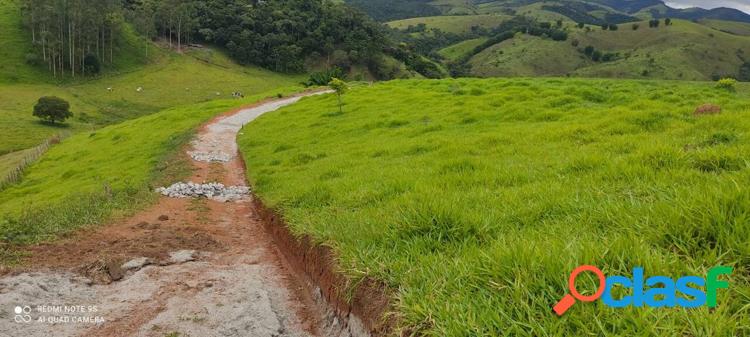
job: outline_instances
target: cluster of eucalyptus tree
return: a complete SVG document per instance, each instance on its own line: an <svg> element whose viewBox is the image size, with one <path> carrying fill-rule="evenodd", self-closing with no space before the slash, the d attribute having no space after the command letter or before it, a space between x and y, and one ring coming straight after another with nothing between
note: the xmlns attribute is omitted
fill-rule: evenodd
<svg viewBox="0 0 750 337"><path fill-rule="evenodd" d="M199 11L207 1L183 0L125 0L124 5L124 11L127 19L141 35L151 40L160 38L172 48L182 49L183 45L192 42L194 37L193 32L197 29Z"/></svg>
<svg viewBox="0 0 750 337"><path fill-rule="evenodd" d="M29 61L42 62L46 65L55 77L62 77L68 74L72 77L98 72L101 63L106 62L112 63L114 59L115 41L122 26L122 6L118 0L22 0L22 12L24 21L30 32L36 54L32 54Z"/></svg>

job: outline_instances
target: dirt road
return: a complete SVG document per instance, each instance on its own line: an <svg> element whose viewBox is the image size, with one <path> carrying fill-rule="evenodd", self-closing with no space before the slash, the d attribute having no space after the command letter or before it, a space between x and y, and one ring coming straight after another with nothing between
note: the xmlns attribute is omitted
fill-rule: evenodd
<svg viewBox="0 0 750 337"><path fill-rule="evenodd" d="M162 197L156 205L131 217L99 229L84 231L57 242L31 247L25 265L29 266L0 278L0 335L19 336L342 336L362 335L332 317L315 295L296 280L268 233L264 230L248 196L232 203L205 199ZM266 102L228 113L215 119L202 128L186 153L193 166L191 181L197 183L214 182L238 186L245 186L244 166L237 154L236 136L242 126L262 114L296 102L300 96Z"/></svg>

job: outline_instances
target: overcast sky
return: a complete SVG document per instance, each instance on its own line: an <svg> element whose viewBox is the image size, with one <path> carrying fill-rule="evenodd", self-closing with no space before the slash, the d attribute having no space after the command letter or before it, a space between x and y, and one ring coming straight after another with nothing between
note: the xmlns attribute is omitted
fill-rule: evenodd
<svg viewBox="0 0 750 337"><path fill-rule="evenodd" d="M750 0L666 0L665 2L670 6L676 8L699 7L709 9L719 7L726 7L735 8L741 10L745 12L750 13Z"/></svg>

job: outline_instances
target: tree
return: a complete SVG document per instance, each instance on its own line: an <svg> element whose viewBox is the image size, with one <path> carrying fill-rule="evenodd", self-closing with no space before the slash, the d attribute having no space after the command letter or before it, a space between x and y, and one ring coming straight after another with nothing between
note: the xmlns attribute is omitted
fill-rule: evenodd
<svg viewBox="0 0 750 337"><path fill-rule="evenodd" d="M744 62L741 66L739 72L737 80L745 82L750 82L750 62Z"/></svg>
<svg viewBox="0 0 750 337"><path fill-rule="evenodd" d="M36 105L34 107L33 115L43 120L43 121L52 123L61 122L73 115L70 111L70 106L68 102L58 97L52 96L46 96L40 98Z"/></svg>
<svg viewBox="0 0 750 337"><path fill-rule="evenodd" d="M585 25L583 22L579 22L577 25L579 29L583 29Z"/></svg>
<svg viewBox="0 0 750 337"><path fill-rule="evenodd" d="M672 24L672 20L669 18L665 18L665 21L664 19L665 26L670 26Z"/></svg>
<svg viewBox="0 0 750 337"><path fill-rule="evenodd" d="M597 50L596 50L592 53L591 57L593 61L598 62L600 61L603 55L601 51Z"/></svg>
<svg viewBox="0 0 750 337"><path fill-rule="evenodd" d="M593 46L589 45L584 48L584 54L588 56L590 56L594 54L595 48Z"/></svg>
<svg viewBox="0 0 750 337"><path fill-rule="evenodd" d="M609 30L613 31L617 31L619 29L618 25L614 24L610 24L609 26Z"/></svg>
<svg viewBox="0 0 750 337"><path fill-rule="evenodd" d="M557 30L552 32L551 37L554 41L563 41L567 40L568 36L568 35L565 31Z"/></svg>
<svg viewBox="0 0 750 337"><path fill-rule="evenodd" d="M637 24L633 24L632 26L632 30L634 30L634 31L639 29L640 25L636 23Z"/></svg>
<svg viewBox="0 0 750 337"><path fill-rule="evenodd" d="M343 113L343 108L342 95L346 93L348 90L348 85L343 81L337 78L333 78L329 84L328 84L335 92L338 98L339 112L339 113Z"/></svg>

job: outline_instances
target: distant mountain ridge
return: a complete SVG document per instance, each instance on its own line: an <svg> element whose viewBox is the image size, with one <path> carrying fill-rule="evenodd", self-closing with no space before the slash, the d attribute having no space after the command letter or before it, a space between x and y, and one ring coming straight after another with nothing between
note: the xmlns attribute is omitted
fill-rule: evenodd
<svg viewBox="0 0 750 337"><path fill-rule="evenodd" d="M386 21L416 17L431 16L443 14L456 14L455 10L460 8L460 14L483 14L512 11L521 7L540 3L546 10L558 13L568 17L572 20L591 24L614 23L621 23L652 18L677 18L691 20L712 19L743 22L750 23L750 14L731 8L722 7L713 9L692 8L680 9L670 7L661 0L442 0L438 2L430 0L344 0L348 3L361 9L377 20Z"/></svg>

